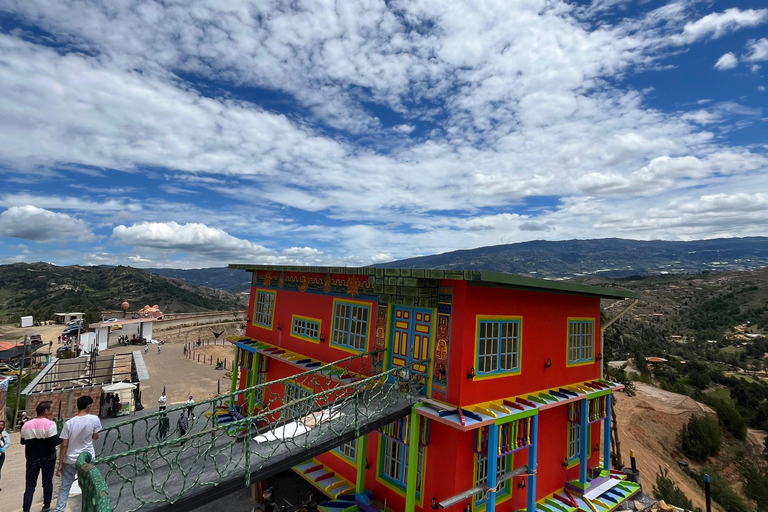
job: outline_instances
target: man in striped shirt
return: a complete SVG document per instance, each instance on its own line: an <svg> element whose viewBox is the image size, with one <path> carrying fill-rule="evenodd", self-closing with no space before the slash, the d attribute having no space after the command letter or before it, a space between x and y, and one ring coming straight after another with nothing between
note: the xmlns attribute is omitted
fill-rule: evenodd
<svg viewBox="0 0 768 512"><path fill-rule="evenodd" d="M21 430L21 444L25 445L26 469L26 488L23 500L23 512L29 512L32 504L35 489L37 485L38 476L42 471L43 501L43 512L50 510L53 490L53 478L56 461L56 447L62 442L59 438L56 424L51 420L52 414L52 402L45 401L38 404L36 409L37 417L26 422Z"/></svg>

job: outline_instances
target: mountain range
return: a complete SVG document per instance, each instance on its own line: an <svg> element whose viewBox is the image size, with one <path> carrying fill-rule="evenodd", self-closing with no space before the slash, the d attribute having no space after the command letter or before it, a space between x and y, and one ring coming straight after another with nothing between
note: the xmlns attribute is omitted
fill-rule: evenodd
<svg viewBox="0 0 768 512"><path fill-rule="evenodd" d="M697 273L708 271L730 271L753 270L768 266L768 237L750 237L679 242L675 241L640 241L614 238L604 239L556 241L535 241L462 250L377 264L376 267L397 268L484 270L551 279L579 279L591 276L618 277ZM178 269L153 268L146 271L183 280L195 285L222 289L232 293L246 292L250 286L250 273L226 268Z"/></svg>

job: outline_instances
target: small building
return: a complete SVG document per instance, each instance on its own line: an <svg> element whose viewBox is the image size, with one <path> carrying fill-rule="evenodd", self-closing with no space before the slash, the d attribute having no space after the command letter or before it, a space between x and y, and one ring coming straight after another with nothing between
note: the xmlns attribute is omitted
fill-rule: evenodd
<svg viewBox="0 0 768 512"><path fill-rule="evenodd" d="M28 327L32 327L34 323L34 321L33 316L23 316L21 317L20 318L20 327L23 328Z"/></svg>
<svg viewBox="0 0 768 512"><path fill-rule="evenodd" d="M85 313L79 312L69 312L67 313L55 313L55 322L58 324L66 324L73 320L78 320L82 321Z"/></svg>
<svg viewBox="0 0 768 512"><path fill-rule="evenodd" d="M300 267L229 265L253 273L245 338L236 340L232 391L264 382L263 392L240 395L240 405L247 416L313 394L312 384L268 383L300 373L297 363L324 364L340 361L354 354L372 356L358 371L371 374L406 367L409 382L418 383L420 400L408 418L418 426L413 427L400 420L349 442L294 468L342 508L352 501L365 511L411 512L442 508L452 511L612 511L640 490L611 469L610 442L612 392L624 386L603 379L603 343L601 327L601 299L621 300L638 296L632 292L488 272L399 269ZM261 403L266 393L275 399Z"/></svg>

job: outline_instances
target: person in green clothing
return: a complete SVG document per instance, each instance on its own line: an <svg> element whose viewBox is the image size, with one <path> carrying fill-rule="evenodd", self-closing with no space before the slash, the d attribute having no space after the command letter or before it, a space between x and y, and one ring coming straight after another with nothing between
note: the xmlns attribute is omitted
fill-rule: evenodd
<svg viewBox="0 0 768 512"><path fill-rule="evenodd" d="M160 416L159 420L158 437L160 441L164 440L168 433L169 429L169 420L166 413Z"/></svg>

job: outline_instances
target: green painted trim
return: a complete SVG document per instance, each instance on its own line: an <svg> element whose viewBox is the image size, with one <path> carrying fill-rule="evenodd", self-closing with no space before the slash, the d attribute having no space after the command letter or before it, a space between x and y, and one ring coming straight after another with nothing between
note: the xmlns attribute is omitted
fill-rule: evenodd
<svg viewBox="0 0 768 512"><path fill-rule="evenodd" d="M603 390L597 391L593 393L589 393L587 396L588 399L591 399L611 394L612 390L608 389L609 390Z"/></svg>
<svg viewBox="0 0 768 512"><path fill-rule="evenodd" d="M252 360L251 370L249 378L250 382L247 387L253 387L258 381L259 362L261 357L260 354L254 354ZM256 400L256 390L254 389L249 393L248 402L248 407L247 416L250 416L253 412L255 406Z"/></svg>
<svg viewBox="0 0 768 512"><path fill-rule="evenodd" d="M539 397L549 401L556 402L560 401L559 400L553 396L549 394L543 392L539 392Z"/></svg>
<svg viewBox="0 0 768 512"><path fill-rule="evenodd" d="M361 494L365 492L365 470L367 451L368 435L366 434L357 439L356 456L356 467L357 471L355 487L355 492Z"/></svg>
<svg viewBox="0 0 768 512"><path fill-rule="evenodd" d="M562 503L555 499L547 498L544 501L544 502L554 508L562 512L570 512L576 508L574 507L567 507Z"/></svg>
<svg viewBox="0 0 768 512"><path fill-rule="evenodd" d="M239 366L238 362L239 356L239 347L235 346L234 355L234 363L232 373L232 379L230 392L232 395L230 398L229 405L232 406L235 404L235 396L234 394L237 390L237 382L239 370Z"/></svg>
<svg viewBox="0 0 768 512"><path fill-rule="evenodd" d="M420 439L420 420L421 416L417 413L417 406L414 406L411 411L410 425L408 443L408 462L406 482L406 499L404 512L415 512L417 479L419 439Z"/></svg>
<svg viewBox="0 0 768 512"><path fill-rule="evenodd" d="M544 405L548 404L546 403L548 402L543 399L533 395L528 395L527 400L538 403Z"/></svg>
<svg viewBox="0 0 768 512"><path fill-rule="evenodd" d="M473 284L494 284L503 285L515 288L553 291L565 293L571 293L595 297L620 299L629 298L639 298L637 293L625 290L589 286L560 281L547 280L494 272L480 271L440 271L445 279L463 280ZM310 267L288 266L243 264L229 264L228 268L247 271L270 270L281 272L303 272L354 275L374 275L377 269L368 267L364 268L350 267L341 268L333 267ZM411 270L409 269L394 269L398 270Z"/></svg>
<svg viewBox="0 0 768 512"><path fill-rule="evenodd" d="M526 411L522 411L518 413L503 417L497 419L495 423L498 425L501 425L509 422L518 420L524 418L530 417L538 414L538 409L533 409Z"/></svg>

